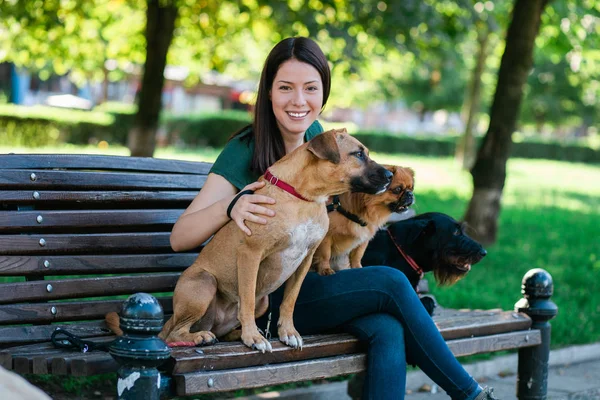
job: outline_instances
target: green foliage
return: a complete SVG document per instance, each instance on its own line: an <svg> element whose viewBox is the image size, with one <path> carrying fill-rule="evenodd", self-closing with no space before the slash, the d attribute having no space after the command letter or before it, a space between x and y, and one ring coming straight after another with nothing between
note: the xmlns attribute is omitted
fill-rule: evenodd
<svg viewBox="0 0 600 400"><path fill-rule="evenodd" d="M0 134L7 139L3 142L9 145L30 147L51 146L62 142L82 144L92 143L104 140L110 143L125 143L128 131L131 125L134 114L130 113L116 113L112 114L107 112L67 110L43 106L27 107L10 104L0 105Z"/></svg>
<svg viewBox="0 0 600 400"><path fill-rule="evenodd" d="M433 137L429 136L413 136L393 135L384 133L360 131L352 134L372 151L390 153L399 153L430 156L450 156L454 155L456 144L460 137L454 136ZM520 141L512 144L512 157L546 159L590 163L600 163L600 150L587 144L573 143L561 143L549 140L545 141L529 138L526 140Z"/></svg>
<svg viewBox="0 0 600 400"><path fill-rule="evenodd" d="M242 111L236 111L231 110L215 113L204 113L192 115L178 116L165 116L164 121L164 125L169 134L170 142L176 142L180 141L189 146L200 147L206 146L215 147L223 147L227 142L231 135L247 125L251 123L251 117L249 113Z"/></svg>

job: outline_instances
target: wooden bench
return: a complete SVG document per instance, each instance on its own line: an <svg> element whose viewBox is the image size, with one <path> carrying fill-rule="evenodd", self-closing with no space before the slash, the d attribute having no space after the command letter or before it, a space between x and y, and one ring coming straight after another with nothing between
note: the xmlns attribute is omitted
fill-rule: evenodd
<svg viewBox="0 0 600 400"><path fill-rule="evenodd" d="M108 311L121 311L126 297L141 292L154 294L167 316L172 308L170 296L180 272L192 263L198 251L174 253L169 246L169 235L172 225L201 188L211 165L207 163L95 155L9 155L0 156L0 366L21 374L42 374L86 376L116 371L120 364L106 351L82 351L57 348L49 342L52 333L59 327L87 339L108 342L114 339L102 320ZM158 393L181 396L257 387L357 373L365 368L365 354L357 340L348 334L307 336L303 351L293 350L272 339L274 353L266 354L251 350L238 343L221 343L208 347L175 349L165 355L156 334L158 328L128 332L127 339L138 347L115 355L129 370L119 373L119 398L158 398ZM442 310L433 318L454 354L461 356L519 348L519 398L545 398L550 332L549 321L557 312L551 300L552 279L544 270L533 270L524 278L523 291L525 296L516 306L520 311ZM138 298L131 296L127 304L133 321L164 317L157 305L151 312L135 310ZM125 381L135 369L152 370L164 361L151 385L143 379ZM150 341L155 349L143 348ZM156 376L163 384L156 385Z"/></svg>

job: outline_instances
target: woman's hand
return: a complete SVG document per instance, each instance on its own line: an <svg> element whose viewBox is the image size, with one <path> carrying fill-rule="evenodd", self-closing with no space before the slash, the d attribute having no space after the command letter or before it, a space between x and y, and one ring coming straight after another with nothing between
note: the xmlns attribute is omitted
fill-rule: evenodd
<svg viewBox="0 0 600 400"><path fill-rule="evenodd" d="M240 197L231 210L231 218L243 232L249 236L252 234L249 228L246 226L245 221L249 221L264 225L267 224L267 219L261 216L273 217L275 213L274 211L259 204L275 204L275 200L272 198L267 196L254 194L248 194ZM250 190L255 191L265 186L265 181L252 183L243 188L242 190Z"/></svg>

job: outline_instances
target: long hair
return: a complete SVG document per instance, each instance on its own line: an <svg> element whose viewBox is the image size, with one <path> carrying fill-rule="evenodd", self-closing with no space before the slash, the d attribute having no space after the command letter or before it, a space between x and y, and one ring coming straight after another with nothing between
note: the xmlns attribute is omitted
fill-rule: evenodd
<svg viewBox="0 0 600 400"><path fill-rule="evenodd" d="M277 124L269 94L272 88L274 79L281 65L292 58L313 66L320 74L323 87L323 109L329 97L331 82L331 72L325 56L319 46L311 39L304 37L290 37L279 42L270 52L265 62L260 79L252 126L252 136L254 140L254 151L251 164L251 170L259 174L263 174L267 168L285 155L285 149L283 139Z"/></svg>

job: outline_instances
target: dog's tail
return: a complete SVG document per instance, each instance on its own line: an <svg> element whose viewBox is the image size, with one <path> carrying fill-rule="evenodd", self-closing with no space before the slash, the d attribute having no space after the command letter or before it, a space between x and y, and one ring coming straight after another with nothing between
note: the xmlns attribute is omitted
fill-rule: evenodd
<svg viewBox="0 0 600 400"><path fill-rule="evenodd" d="M123 332L120 327L120 323L119 316L116 312L111 312L107 314L106 313L105 320L106 324L109 329L116 335L118 336L122 336Z"/></svg>

